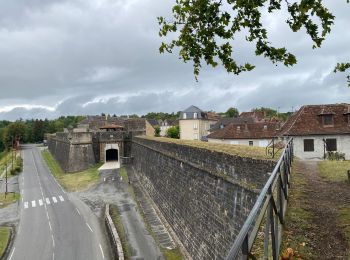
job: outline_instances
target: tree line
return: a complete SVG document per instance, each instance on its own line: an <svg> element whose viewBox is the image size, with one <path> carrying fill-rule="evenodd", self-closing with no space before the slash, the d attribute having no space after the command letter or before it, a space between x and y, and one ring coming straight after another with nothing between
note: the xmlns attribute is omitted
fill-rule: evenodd
<svg viewBox="0 0 350 260"><path fill-rule="evenodd" d="M19 138L21 143L31 143L42 142L44 139L44 133L53 133L60 132L64 130L64 128L72 128L76 127L79 122L85 118L82 116L62 116L58 118L53 120L44 119L46 120L39 119L19 120L13 122L2 120L4 121L0 121L0 152L10 148L14 139Z"/></svg>

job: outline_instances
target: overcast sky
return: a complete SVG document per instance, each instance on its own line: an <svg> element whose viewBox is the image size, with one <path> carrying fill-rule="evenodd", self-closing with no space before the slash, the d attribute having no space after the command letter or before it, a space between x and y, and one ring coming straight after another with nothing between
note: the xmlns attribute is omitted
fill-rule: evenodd
<svg viewBox="0 0 350 260"><path fill-rule="evenodd" d="M106 113L115 114L143 114L153 111L173 112L184 109L193 104L204 110L226 111L228 107L233 106L243 111L262 106L272 107L281 111L289 111L305 104L337 103L350 101L350 90L347 86L345 75L331 72L337 62L350 60L350 5L343 1L327 0L327 5L336 17L335 24L331 32L321 49L313 50L311 40L303 33L292 33L284 22L286 18L284 12L265 16L263 23L267 26L271 42L277 46L284 46L298 57L298 64L290 69L280 65L276 66L263 58L254 56L254 46L239 40L235 42L234 57L242 63L248 61L257 66L255 70L238 76L228 74L221 68L212 69L204 66L196 83L191 64L185 64L179 60L177 54L159 54L158 49L162 40L158 35L157 16L171 17L171 8L175 0L0 0L0 119L35 118L54 118L60 115L81 115Z"/></svg>

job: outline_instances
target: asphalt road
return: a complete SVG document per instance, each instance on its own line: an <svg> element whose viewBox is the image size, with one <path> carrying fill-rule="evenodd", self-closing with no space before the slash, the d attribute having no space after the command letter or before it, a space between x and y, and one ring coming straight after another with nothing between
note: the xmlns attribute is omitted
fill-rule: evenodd
<svg viewBox="0 0 350 260"><path fill-rule="evenodd" d="M42 158L39 150L34 146L28 145L23 147L22 154L24 161L24 169L19 179L21 195L20 208L20 221L14 245L9 256L9 260L41 260L57 259L60 260L88 260L109 259L109 250L104 233L102 232L99 221L89 208L72 194L66 194L50 173Z"/></svg>

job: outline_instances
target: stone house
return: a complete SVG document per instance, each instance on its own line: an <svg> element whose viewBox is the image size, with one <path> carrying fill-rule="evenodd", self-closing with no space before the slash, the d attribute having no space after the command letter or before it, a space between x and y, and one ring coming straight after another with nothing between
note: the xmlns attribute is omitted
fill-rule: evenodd
<svg viewBox="0 0 350 260"><path fill-rule="evenodd" d="M208 135L211 125L215 124L219 119L215 112L205 112L195 106L191 106L181 112L179 121L180 131L180 139L189 140L200 140Z"/></svg>
<svg viewBox="0 0 350 260"><path fill-rule="evenodd" d="M265 147L269 146L272 142L272 140L277 138L280 132L280 127L281 123L276 120L268 120L256 122L251 118L237 118L234 123L233 121L227 126L221 129L215 131L208 136L208 142L222 143L240 145L256 146L261 147Z"/></svg>
<svg viewBox="0 0 350 260"><path fill-rule="evenodd" d="M283 127L282 132L285 137L293 137L294 141L294 152L296 156L302 159L323 159L328 152L337 152L344 153L347 160L350 160L350 104L330 104L326 105L306 105L300 108L297 112L292 115Z"/></svg>

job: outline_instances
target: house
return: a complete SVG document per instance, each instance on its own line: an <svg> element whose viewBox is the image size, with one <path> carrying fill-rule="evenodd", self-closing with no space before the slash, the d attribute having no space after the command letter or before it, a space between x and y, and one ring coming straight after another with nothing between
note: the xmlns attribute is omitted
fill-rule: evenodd
<svg viewBox="0 0 350 260"><path fill-rule="evenodd" d="M272 142L272 140L278 137L280 131L280 127L281 123L275 120L268 120L256 122L252 119L244 118L237 119L236 122L232 122L227 126L212 133L208 136L208 142L223 143L229 144L244 145L266 147Z"/></svg>
<svg viewBox="0 0 350 260"><path fill-rule="evenodd" d="M210 127L218 121L218 115L213 112L205 112L195 106L191 106L186 109L180 113L179 125L180 127L180 139L189 140L200 140L208 135Z"/></svg>
<svg viewBox="0 0 350 260"><path fill-rule="evenodd" d="M252 117L244 118L239 118L241 117L236 118L222 117L224 118L220 118L214 125L213 124L209 131L212 133L218 130L222 129L231 124L244 124L245 122L252 123L254 122L254 119Z"/></svg>
<svg viewBox="0 0 350 260"><path fill-rule="evenodd" d="M179 125L179 121L178 120L168 119L164 119L166 120L161 120L160 123L160 136L166 136L166 133L169 128Z"/></svg>
<svg viewBox="0 0 350 260"><path fill-rule="evenodd" d="M289 137L293 137L294 141L294 155L302 159L323 159L328 152L339 152L345 154L345 159L350 160L350 104L329 104L327 105L307 105L300 108L297 112L292 115L283 127L282 131L284 136Z"/></svg>

